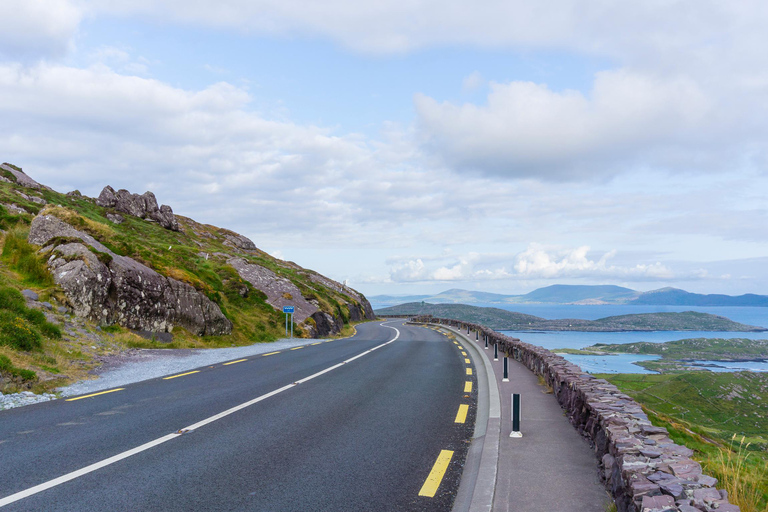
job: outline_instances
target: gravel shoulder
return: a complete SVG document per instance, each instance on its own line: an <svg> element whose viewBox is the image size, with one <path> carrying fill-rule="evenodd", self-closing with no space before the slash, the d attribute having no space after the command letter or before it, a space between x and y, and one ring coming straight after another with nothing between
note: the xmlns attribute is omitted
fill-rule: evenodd
<svg viewBox="0 0 768 512"><path fill-rule="evenodd" d="M275 342L255 344L250 346L216 349L134 349L118 355L106 357L104 363L96 372L97 379L81 381L57 390L64 397L90 393L177 373L208 365L279 350L315 343L317 339L282 339Z"/></svg>
<svg viewBox="0 0 768 512"><path fill-rule="evenodd" d="M190 370L199 367L256 355L310 344L319 341L315 339L295 339L283 339L269 343L260 343L248 346L216 349L131 349L112 356L104 356L100 367L94 371L94 379L80 381L65 387L57 389L57 394L48 393L37 395L28 391L11 394L0 394L0 410L24 406L59 398L91 393Z"/></svg>

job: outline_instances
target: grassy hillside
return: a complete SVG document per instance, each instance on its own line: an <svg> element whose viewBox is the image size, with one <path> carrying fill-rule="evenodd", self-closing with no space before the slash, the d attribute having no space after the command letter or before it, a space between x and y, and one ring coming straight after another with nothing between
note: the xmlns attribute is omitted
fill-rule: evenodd
<svg viewBox="0 0 768 512"><path fill-rule="evenodd" d="M725 331L742 332L761 331L766 329L738 323L719 316L695 312L669 313L650 313L607 317L598 320L566 319L549 320L534 316L495 308L489 308L457 304L430 304L422 302L405 304L376 310L377 315L431 315L437 317L454 319L482 324L497 330L584 331L593 332L642 331Z"/></svg>
<svg viewBox="0 0 768 512"><path fill-rule="evenodd" d="M8 359L5 366L33 370L37 376L33 387L43 382L80 378L104 355L128 346L141 347L219 347L272 341L284 335L284 315L266 302L266 295L242 279L226 261L229 257L237 256L267 268L296 285L303 296L331 315L341 316L348 325L350 318L344 303L358 304L356 300L343 292L314 281L320 275L290 262L278 260L261 251L242 251L231 245L232 232L177 215L181 231L171 231L156 224L124 213L121 225L110 222L105 215L116 212L96 205L93 200L77 193L63 194L44 188L35 190L2 180L0 184L0 221L2 253L0 264L0 295L29 288L39 294L40 303L47 301L53 306L50 310L35 312L65 329L62 336L20 309L10 313L0 309L0 330L6 329L19 319L38 330L30 339L39 339L39 345L23 346L0 342L0 354ZM56 216L78 229L91 235L116 254L133 258L163 275L189 284L215 302L233 325L232 335L197 337L178 327L173 330L173 342L169 344L145 339L119 327L91 325L56 309L66 303L66 297L53 281L38 248L26 242L31 220L40 212ZM31 387L0 368L5 380L0 386ZM294 326L295 336L305 335L300 326ZM13 181L13 175L3 170L3 177ZM101 253L98 258L108 258L109 254Z"/></svg>
<svg viewBox="0 0 768 512"><path fill-rule="evenodd" d="M729 493L730 499L741 506L742 512L765 512L768 508L768 374L746 372L730 373L694 372L674 375L626 374L598 376L606 379L639 402L649 414L655 424L667 427L675 441L695 450L697 459L703 464L707 473L718 478Z"/></svg>

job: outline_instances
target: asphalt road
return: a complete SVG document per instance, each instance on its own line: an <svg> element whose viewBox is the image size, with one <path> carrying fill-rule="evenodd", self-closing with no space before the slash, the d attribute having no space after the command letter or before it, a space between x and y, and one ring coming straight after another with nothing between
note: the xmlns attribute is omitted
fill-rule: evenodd
<svg viewBox="0 0 768 512"><path fill-rule="evenodd" d="M361 324L355 337L252 357L230 364L218 364L170 379L154 379L126 386L122 390L73 401L60 400L0 412L0 509L9 497L44 484L46 488L5 505L4 510L88 511L95 510L169 511L212 510L303 511L449 511L456 491L473 426L476 382L459 347L437 331L393 322ZM437 476L436 462L446 450L454 451L443 477L436 482L435 497L419 496ZM455 423L461 403L470 405L466 423ZM473 381L473 392L465 392L466 381ZM119 455L118 460L107 465L104 460Z"/></svg>

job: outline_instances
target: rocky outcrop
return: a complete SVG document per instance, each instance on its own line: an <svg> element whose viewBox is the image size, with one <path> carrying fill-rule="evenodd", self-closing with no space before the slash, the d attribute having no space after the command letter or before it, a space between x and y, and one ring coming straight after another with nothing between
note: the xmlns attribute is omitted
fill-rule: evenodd
<svg viewBox="0 0 768 512"><path fill-rule="evenodd" d="M107 208L113 208L118 211L138 217L155 221L165 228L175 231L179 231L178 222L170 206L164 205L158 206L156 198L153 193L148 191L141 195L131 193L127 190L123 189L116 191L110 186L106 186L101 192L99 196L96 200L97 205Z"/></svg>
<svg viewBox="0 0 768 512"><path fill-rule="evenodd" d="M115 254L88 234L81 232L52 215L39 215L32 221L28 242L43 246L43 251L49 254L48 265L56 282L63 290L75 314L102 323L115 323L132 329L159 332L169 332L178 324L196 335L218 335L231 333L232 325L214 302L188 284L163 276L146 266L130 258Z"/></svg>
<svg viewBox="0 0 768 512"><path fill-rule="evenodd" d="M348 311L350 320L354 321L375 320L376 316L369 301L361 294L355 290L343 284L326 277L320 274L312 273L309 277L314 282L348 296L352 301L344 304Z"/></svg>
<svg viewBox="0 0 768 512"><path fill-rule="evenodd" d="M267 295L267 302L279 311L285 306L294 306L294 321L307 331L310 337L322 337L338 333L343 329L344 321L343 316L322 311L318 301L310 297L304 297L299 288L288 279L280 276L271 270L256 264L250 263L242 258L231 258L226 262L233 267L244 280ZM354 321L375 318L369 303L362 297L371 316L367 316L368 312L362 302L345 304L349 311L349 318Z"/></svg>
<svg viewBox="0 0 768 512"><path fill-rule="evenodd" d="M48 187L44 187L33 179L28 176L23 172L21 168L11 165L7 163L2 163L4 164L0 164L0 169L1 169L10 173L15 177L15 181L16 183L25 187L35 189L46 188Z"/></svg>
<svg viewBox="0 0 768 512"><path fill-rule="evenodd" d="M553 390L555 396L575 428L589 440L594 448L604 482L614 499L619 512L739 512L739 507L728 502L727 493L716 489L717 479L703 474L700 463L691 459L693 451L672 441L666 429L652 425L640 405L613 385L582 371L578 366L543 348L506 336L480 325L455 320L430 317L415 317L414 322L435 323L452 326L463 330L474 330L481 341L487 335L489 344L497 344L499 351L521 362L532 371L541 376Z"/></svg>
<svg viewBox="0 0 768 512"><path fill-rule="evenodd" d="M248 238L240 234L229 231L225 231L224 236L225 240L223 244L233 248L248 251L253 251L257 250L256 245Z"/></svg>

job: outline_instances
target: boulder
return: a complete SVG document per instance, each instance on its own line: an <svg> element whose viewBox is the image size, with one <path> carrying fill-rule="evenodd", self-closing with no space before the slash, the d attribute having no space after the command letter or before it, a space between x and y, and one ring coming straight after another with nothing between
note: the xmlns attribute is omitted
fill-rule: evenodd
<svg viewBox="0 0 768 512"><path fill-rule="evenodd" d="M113 208L120 212L129 214L137 217L155 221L165 228L175 231L179 231L178 222L170 206L164 205L159 207L155 195L148 191L141 195L132 193L125 189L121 189L116 192L111 186L105 186L96 201L97 205L107 208Z"/></svg>
<svg viewBox="0 0 768 512"><path fill-rule="evenodd" d="M226 232L224 236L225 238L224 245L239 249L246 250L257 250L257 248L253 242L245 236L232 232Z"/></svg>
<svg viewBox="0 0 768 512"><path fill-rule="evenodd" d="M52 215L39 215L32 221L28 242L44 246L43 251L49 252L48 265L56 282L63 290L75 314L100 323L110 324L115 323L132 329L156 332L170 332L176 324L198 335L218 335L231 333L232 325L214 302L188 284L161 275L150 268L130 258L115 254L88 234L79 231ZM55 245L56 239L66 239L68 243ZM80 239L82 243L72 242L73 238Z"/></svg>

